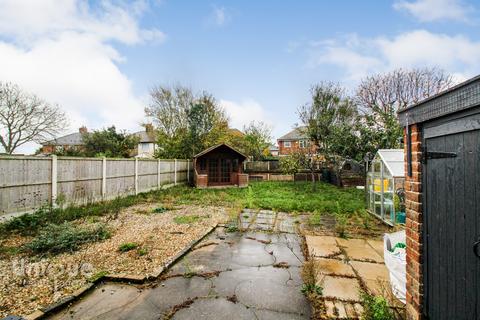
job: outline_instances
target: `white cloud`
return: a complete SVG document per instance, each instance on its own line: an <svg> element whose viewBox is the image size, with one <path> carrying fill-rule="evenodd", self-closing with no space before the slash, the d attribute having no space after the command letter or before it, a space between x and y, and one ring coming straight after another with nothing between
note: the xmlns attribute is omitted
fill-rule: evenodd
<svg viewBox="0 0 480 320"><path fill-rule="evenodd" d="M480 43L462 35L449 36L451 35L432 33L425 30L417 30L405 33L392 38L384 37L362 39L354 36L333 40L318 42L310 45L308 49L309 55L308 66L314 68L326 65L333 65L342 69L349 80L355 81L373 72L379 72L401 67L414 67L435 66L443 69L460 79L467 78L474 75L480 71L480 62L477 58L480 54Z"/></svg>
<svg viewBox="0 0 480 320"><path fill-rule="evenodd" d="M439 20L450 20L466 22L469 21L469 15L473 9L469 6L465 4L460 0L419 0L409 1L401 0L394 3L394 8L398 10L405 10L422 22L429 22Z"/></svg>
<svg viewBox="0 0 480 320"><path fill-rule="evenodd" d="M253 121L263 121L266 125L272 126L271 118L260 104L254 100L250 99L246 99L241 102L237 102L225 100L220 100L220 104L224 109L230 119L230 126L237 129L242 130L244 126L248 124Z"/></svg>
<svg viewBox="0 0 480 320"><path fill-rule="evenodd" d="M129 45L162 40L165 35L157 29L147 30L140 28L137 21L138 15L145 9L139 1L129 8L114 5L110 2L104 1L99 8L90 8L83 2L73 0L57 1L53 0L33 1L6 0L0 2L0 32L6 40L0 41L0 80L14 82L52 103L58 103L70 119L71 126L65 131L73 131L83 124L91 128L99 128L113 124L122 129L136 130L144 117L142 99L133 93L131 81L121 71L118 66L125 61L120 52L113 47L112 41ZM31 147L20 151L32 151Z"/></svg>
<svg viewBox="0 0 480 320"><path fill-rule="evenodd" d="M220 27L225 25L230 22L231 18L230 14L226 8L222 6L223 7L212 6L212 10L205 22L207 27L208 26L213 26Z"/></svg>

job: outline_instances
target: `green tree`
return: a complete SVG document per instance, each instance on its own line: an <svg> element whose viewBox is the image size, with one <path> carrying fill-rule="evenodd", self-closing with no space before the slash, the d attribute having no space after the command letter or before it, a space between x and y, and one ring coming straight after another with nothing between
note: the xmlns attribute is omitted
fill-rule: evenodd
<svg viewBox="0 0 480 320"><path fill-rule="evenodd" d="M357 120L357 109L354 103L346 96L342 87L335 83L327 82L323 82L311 88L312 101L302 106L297 110L304 129L305 133L315 146L318 153L327 158L333 159L335 155L347 156L352 153L352 145L355 146L355 131L354 126ZM349 141L347 145L341 145Z"/></svg>
<svg viewBox="0 0 480 320"><path fill-rule="evenodd" d="M145 110L147 116L152 118L157 125L158 137L157 141L158 147L156 156L164 158L190 158L202 150L221 142L228 133L228 119L224 111L213 96L207 92L203 92L199 95L195 95L189 88L177 85L173 87L155 87L151 92L151 103Z"/></svg>
<svg viewBox="0 0 480 320"><path fill-rule="evenodd" d="M97 130L91 133L87 133L82 136L85 146L84 152L86 156L91 157L105 156L106 157L114 157L127 158L131 156L132 152L138 145L138 137L122 132L117 132L115 126L114 126L101 130Z"/></svg>
<svg viewBox="0 0 480 320"><path fill-rule="evenodd" d="M244 153L249 156L254 160L260 160L264 158L264 150L269 147L271 139L271 128L262 121L252 121L251 123L243 128L244 132Z"/></svg>

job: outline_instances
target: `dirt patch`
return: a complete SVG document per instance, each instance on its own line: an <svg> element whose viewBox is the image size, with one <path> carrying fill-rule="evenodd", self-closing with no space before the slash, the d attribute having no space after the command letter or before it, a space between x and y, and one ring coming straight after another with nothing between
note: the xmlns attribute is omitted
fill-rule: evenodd
<svg viewBox="0 0 480 320"><path fill-rule="evenodd" d="M219 207L187 206L179 207L172 211L153 213L160 204L142 204L122 210L116 219L98 218L99 222L106 222L113 235L110 239L82 246L78 251L49 257L29 256L23 253L11 253L0 255L0 318L9 314L26 315L41 307L51 304L71 294L95 278L103 274L123 274L143 276L150 274L214 225L225 222L227 215L224 209ZM19 247L32 239L15 235L2 241L1 247ZM180 216L199 216L195 222L179 224L175 222ZM120 244L133 243L139 245L135 249L125 252L119 250ZM86 224L91 222L85 221L80 224Z"/></svg>

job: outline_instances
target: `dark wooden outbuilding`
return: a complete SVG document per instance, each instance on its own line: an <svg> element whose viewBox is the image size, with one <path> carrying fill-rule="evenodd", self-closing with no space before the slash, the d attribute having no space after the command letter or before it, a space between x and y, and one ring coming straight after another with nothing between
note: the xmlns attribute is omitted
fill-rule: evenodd
<svg viewBox="0 0 480 320"><path fill-rule="evenodd" d="M407 261L407 303L406 310L408 319L480 319L480 75L433 97L399 112L400 120L405 128L405 166Z"/></svg>
<svg viewBox="0 0 480 320"><path fill-rule="evenodd" d="M247 157L236 149L226 144L219 144L201 152L194 157L194 180L195 186L200 188L226 186L235 186L244 187L248 185L248 174L243 174L243 163Z"/></svg>

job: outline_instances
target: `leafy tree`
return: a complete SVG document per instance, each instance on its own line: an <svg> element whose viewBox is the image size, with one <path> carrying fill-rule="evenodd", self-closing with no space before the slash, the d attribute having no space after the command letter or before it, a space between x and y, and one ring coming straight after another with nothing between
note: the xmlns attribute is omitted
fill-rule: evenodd
<svg viewBox="0 0 480 320"><path fill-rule="evenodd" d="M251 123L243 128L245 134L244 139L244 153L249 156L251 156L253 160L260 160L264 158L264 150L269 147L271 139L271 128L261 121L252 121Z"/></svg>
<svg viewBox="0 0 480 320"><path fill-rule="evenodd" d="M286 156L281 157L279 161L279 164L281 169L284 174L291 175L295 176L300 170L302 165L301 160L301 155L298 153L294 152Z"/></svg>
<svg viewBox="0 0 480 320"><path fill-rule="evenodd" d="M224 111L213 96L206 92L196 95L188 88L180 86L173 87L156 87L151 92L151 103L145 110L147 116L151 117L157 125L158 135L157 143L159 147L156 154L157 157L168 158L190 158L203 149L210 147L223 141L229 135L228 119Z"/></svg>
<svg viewBox="0 0 480 320"><path fill-rule="evenodd" d="M11 154L19 147L29 142L42 142L51 138L62 131L67 125L67 120L63 111L56 105L52 105L44 101L35 95L27 93L15 84L0 82L0 144L7 154Z"/></svg>
<svg viewBox="0 0 480 320"><path fill-rule="evenodd" d="M342 87L335 83L327 82L323 82L311 88L312 101L302 106L297 110L301 121L304 126L305 133L315 146L318 153L326 157L339 153L347 156L350 150L344 151L339 145L345 137L354 140L354 125L356 121L357 110L353 102L347 98Z"/></svg>
<svg viewBox="0 0 480 320"><path fill-rule="evenodd" d="M106 129L99 130L89 133L83 134L82 138L84 142L85 146L84 152L86 156L91 157L105 156L106 157L114 157L127 158L131 156L132 152L138 145L138 137L122 132L117 132L115 126L112 126Z"/></svg>

